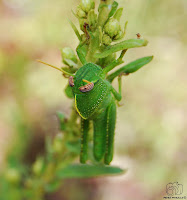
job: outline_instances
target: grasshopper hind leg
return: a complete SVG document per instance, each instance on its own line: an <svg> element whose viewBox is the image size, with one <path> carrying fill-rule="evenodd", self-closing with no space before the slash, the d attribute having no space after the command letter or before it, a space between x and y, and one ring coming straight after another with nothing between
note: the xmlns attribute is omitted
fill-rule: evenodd
<svg viewBox="0 0 187 200"><path fill-rule="evenodd" d="M97 118L93 120L94 132L94 142L93 151L95 160L99 162L100 161L101 161L104 156L106 148L106 139L107 121L107 109L104 110Z"/></svg>
<svg viewBox="0 0 187 200"><path fill-rule="evenodd" d="M88 158L88 139L89 125L89 121L87 120L85 120L81 118L81 147L80 158L80 162L83 164L85 164Z"/></svg>
<svg viewBox="0 0 187 200"><path fill-rule="evenodd" d="M116 105L114 100L113 99L107 110L107 120L106 143L106 149L105 156L104 160L105 164L109 165L113 158L114 142L115 129L116 119Z"/></svg>

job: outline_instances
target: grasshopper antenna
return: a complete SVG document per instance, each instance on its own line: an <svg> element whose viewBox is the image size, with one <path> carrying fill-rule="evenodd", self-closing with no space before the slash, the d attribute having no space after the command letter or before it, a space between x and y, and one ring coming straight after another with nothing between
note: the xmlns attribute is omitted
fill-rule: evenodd
<svg viewBox="0 0 187 200"><path fill-rule="evenodd" d="M57 67L50 64L44 62L40 60L38 60L36 61L51 67L62 72L64 74L75 77L75 75L61 69Z"/></svg>

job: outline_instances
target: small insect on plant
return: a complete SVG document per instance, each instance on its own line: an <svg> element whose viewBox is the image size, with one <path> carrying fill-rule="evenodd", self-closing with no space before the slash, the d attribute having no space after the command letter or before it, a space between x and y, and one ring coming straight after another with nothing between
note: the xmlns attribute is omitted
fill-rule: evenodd
<svg viewBox="0 0 187 200"><path fill-rule="evenodd" d="M141 34L139 33L135 34L137 35L137 39L140 39L141 38Z"/></svg>
<svg viewBox="0 0 187 200"><path fill-rule="evenodd" d="M83 33L81 36L75 25L70 21L72 27L80 42L76 50L79 60L77 58L72 49L68 48L62 49L62 55L63 63L67 65L66 67L58 68L39 60L39 62L57 69L62 72L65 76L69 78L69 84L66 91L72 91L75 107L77 112L81 118L81 143L80 162L85 164L88 159L88 150L90 123L93 122L93 153L94 157L97 162L103 162L108 165L109 165L113 158L115 129L116 121L116 106L122 98L122 76L127 75L136 71L152 60L152 56L141 58L130 63L120 68L112 73L109 72L123 63L123 58L128 49L132 48L145 46L148 44L147 40L141 39L139 34L136 39L129 39L115 44L111 44L124 38L126 32L127 22L125 24L124 31L120 24L120 20L123 9L118 7L118 3L115 1L107 0L105 1L101 0L98 11L98 15L94 12L95 4L93 0L82 0L78 6L75 15L78 19L80 24L80 28ZM112 83L115 78L118 78L118 92L112 85ZM118 52L121 51L120 56L116 59L116 52Z"/></svg>

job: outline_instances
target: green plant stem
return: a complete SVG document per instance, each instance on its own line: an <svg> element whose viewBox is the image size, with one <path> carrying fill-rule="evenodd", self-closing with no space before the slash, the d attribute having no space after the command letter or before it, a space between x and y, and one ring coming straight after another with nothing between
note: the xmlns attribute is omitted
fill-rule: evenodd
<svg viewBox="0 0 187 200"><path fill-rule="evenodd" d="M99 27L93 34L90 38L90 43L89 48L86 59L88 61L86 62L91 62L95 63L97 59L97 58L94 57L95 52L99 49L100 39L99 41L100 34Z"/></svg>
<svg viewBox="0 0 187 200"><path fill-rule="evenodd" d="M123 60L122 60L127 50L128 49L126 49L122 51L120 57L116 60L113 61L113 62L103 69L104 73L106 74L117 66L123 63Z"/></svg>
<svg viewBox="0 0 187 200"><path fill-rule="evenodd" d="M43 200L46 191L45 189L46 185L47 185L53 182L56 177L56 174L58 170L68 166L69 164L73 162L77 155L74 154L70 152L69 153L66 147L66 142L70 140L72 138L79 137L77 133L76 137L73 132L79 132L79 128L77 125L77 121L78 115L73 105L70 117L67 123L67 128L65 132L64 131L64 135L61 146L61 151L57 153L53 153L52 161L48 162L46 161L45 165L45 170L41 175L37 176L33 174L28 178L32 180L31 182L34 183L38 180L40 180L36 187L35 183L30 185L25 184L26 188L24 189L32 191L33 195L34 195L34 199L39 200ZM72 129L72 127L76 127L76 129ZM26 182L28 181L27 179Z"/></svg>

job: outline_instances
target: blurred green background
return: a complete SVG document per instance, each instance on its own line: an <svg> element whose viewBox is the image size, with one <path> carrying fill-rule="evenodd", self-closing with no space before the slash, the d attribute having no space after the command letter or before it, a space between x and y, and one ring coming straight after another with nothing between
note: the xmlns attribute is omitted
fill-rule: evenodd
<svg viewBox="0 0 187 200"><path fill-rule="evenodd" d="M129 20L126 38L136 38L136 33L141 33L142 37L149 40L149 45L145 48L129 50L124 58L126 63L141 57L154 54L154 60L138 72L123 78L123 106L118 108L117 125L115 144L115 155L112 164L128 169L128 173L122 176L84 180L76 180L67 181L59 192L45 198L52 200L60 199L75 200L94 199L111 200L115 199L122 200L153 200L162 199L166 194L166 185L170 182L178 182L183 185L183 196L187 195L187 150L186 146L187 140L187 70L186 65L187 39L186 35L187 29L186 23L187 15L187 0L119 0L120 7L124 7L123 21ZM63 90L67 82L59 73L36 62L38 58L58 66L62 66L59 48L68 46L74 48L79 44L68 22L68 18L78 24L70 9L75 9L79 1L71 0L66 1L60 0L39 0L35 1L27 0L0 0L0 114L0 171L7 168L7 155L16 155L18 160L23 160L27 163L31 163L35 160L36 156L44 151L45 135L54 135L58 133L58 122L56 116L56 111L61 111L69 115L72 102L64 95Z"/></svg>

